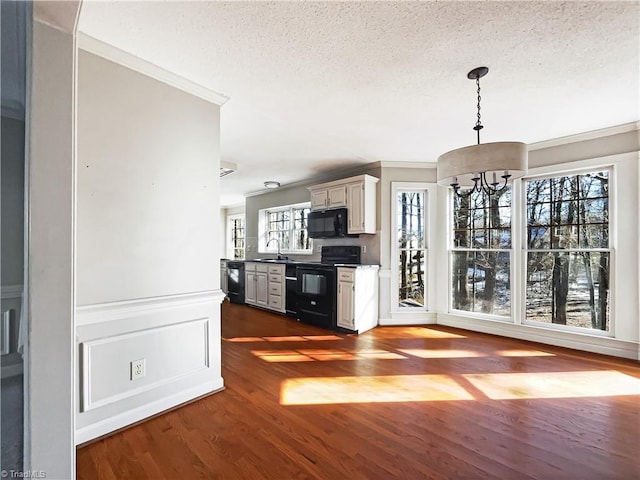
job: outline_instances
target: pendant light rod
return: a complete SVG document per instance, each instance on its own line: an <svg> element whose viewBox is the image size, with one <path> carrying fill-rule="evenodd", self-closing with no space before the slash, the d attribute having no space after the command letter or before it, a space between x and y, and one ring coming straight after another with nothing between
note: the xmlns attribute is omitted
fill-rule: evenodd
<svg viewBox="0 0 640 480"><path fill-rule="evenodd" d="M477 120L475 125L473 128L477 134L477 144L480 145L480 130L484 127L481 123L481 99L480 78L484 77L488 72L488 67L477 67L469 72L467 75L468 78L476 81L477 91Z"/></svg>

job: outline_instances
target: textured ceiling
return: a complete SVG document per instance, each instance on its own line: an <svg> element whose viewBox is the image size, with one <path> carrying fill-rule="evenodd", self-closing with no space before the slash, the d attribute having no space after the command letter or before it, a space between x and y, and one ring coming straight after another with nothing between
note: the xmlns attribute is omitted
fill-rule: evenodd
<svg viewBox="0 0 640 480"><path fill-rule="evenodd" d="M640 120L640 2L399 2L96 2L84 0L78 30L230 97L221 110L221 160L237 163L238 171L222 179L222 205L238 202L237 194L260 191L265 180L279 180L283 185L338 168L377 161L435 161L440 153L475 142L475 84L465 76L474 67L485 65L491 70L482 81L483 141L517 140L529 143Z"/></svg>

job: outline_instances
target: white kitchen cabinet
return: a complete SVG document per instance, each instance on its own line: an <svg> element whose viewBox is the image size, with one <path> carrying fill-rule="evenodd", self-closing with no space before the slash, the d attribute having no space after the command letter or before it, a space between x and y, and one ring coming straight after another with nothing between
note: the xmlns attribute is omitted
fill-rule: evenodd
<svg viewBox="0 0 640 480"><path fill-rule="evenodd" d="M285 312L285 297L286 293L285 280L285 264L268 265L268 308L283 313Z"/></svg>
<svg viewBox="0 0 640 480"><path fill-rule="evenodd" d="M337 298L337 326L358 333L362 333L378 325L378 266L372 265L364 265L356 267L338 267L337 272L338 289Z"/></svg>
<svg viewBox="0 0 640 480"><path fill-rule="evenodd" d="M268 265L257 262L245 262L245 303L251 305L264 306L268 306L268 279L267 275Z"/></svg>
<svg viewBox="0 0 640 480"><path fill-rule="evenodd" d="M285 312L285 264L271 265L267 263L257 262L245 262L245 303L251 305L267 308L283 313Z"/></svg>
<svg viewBox="0 0 640 480"><path fill-rule="evenodd" d="M347 206L347 190L346 185L337 185L329 187L311 190L311 210L315 211L343 207Z"/></svg>
<svg viewBox="0 0 640 480"><path fill-rule="evenodd" d="M376 185L379 179L369 175L360 175L309 187L311 199L311 210L322 210L346 206L348 213L348 234L359 234L363 233L376 234Z"/></svg>
<svg viewBox="0 0 640 480"><path fill-rule="evenodd" d="M256 305L265 307L268 306L268 277L266 272L258 271L256 273Z"/></svg>
<svg viewBox="0 0 640 480"><path fill-rule="evenodd" d="M227 296L228 290L227 267L227 263L226 259L221 259L220 262L220 288L222 292Z"/></svg>
<svg viewBox="0 0 640 480"><path fill-rule="evenodd" d="M376 185L378 179L368 175L364 175L356 181L350 182L347 186L348 231L349 234L356 234L367 233L372 234L376 233Z"/></svg>

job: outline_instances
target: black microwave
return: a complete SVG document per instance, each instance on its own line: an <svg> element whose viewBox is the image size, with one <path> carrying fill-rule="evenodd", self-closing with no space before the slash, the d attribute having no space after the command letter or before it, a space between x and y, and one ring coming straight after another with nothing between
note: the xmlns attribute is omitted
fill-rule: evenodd
<svg viewBox="0 0 640 480"><path fill-rule="evenodd" d="M346 207L337 209L320 211L313 211L308 214L308 225L307 223L308 233L310 238L326 238L343 237L348 236L347 227L348 229L348 215Z"/></svg>

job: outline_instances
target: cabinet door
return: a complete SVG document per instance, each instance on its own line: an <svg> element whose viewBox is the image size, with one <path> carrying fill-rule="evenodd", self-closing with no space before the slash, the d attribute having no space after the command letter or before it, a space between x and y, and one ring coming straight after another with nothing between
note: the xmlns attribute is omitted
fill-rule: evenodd
<svg viewBox="0 0 640 480"><path fill-rule="evenodd" d="M225 268L221 268L220 271L220 287L222 291L225 295L228 293L227 270L226 268Z"/></svg>
<svg viewBox="0 0 640 480"><path fill-rule="evenodd" d="M260 272L256 272L256 304L264 306L267 306L268 302L268 288L267 281L268 277L266 273Z"/></svg>
<svg viewBox="0 0 640 480"><path fill-rule="evenodd" d="M338 285L337 314L337 326L353 330L355 329L353 310L354 283L345 281L339 280Z"/></svg>
<svg viewBox="0 0 640 480"><path fill-rule="evenodd" d="M346 185L339 185L341 186L332 187L328 189L328 207L331 208L343 207L347 205L347 192Z"/></svg>
<svg viewBox="0 0 640 480"><path fill-rule="evenodd" d="M325 189L321 190L311 191L311 210L322 210L327 208L328 204L328 191Z"/></svg>
<svg viewBox="0 0 640 480"><path fill-rule="evenodd" d="M347 185L348 193L347 201L348 214L348 233L351 234L364 233L364 182L358 182Z"/></svg>
<svg viewBox="0 0 640 480"><path fill-rule="evenodd" d="M245 303L249 303L254 304L256 303L256 274L253 272L247 272L245 276Z"/></svg>

